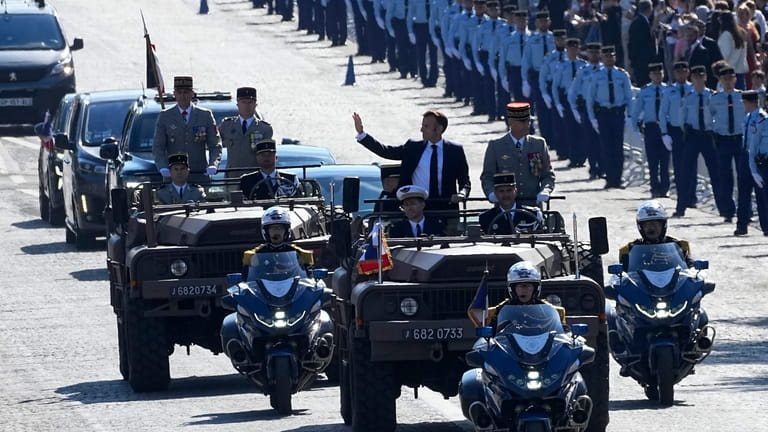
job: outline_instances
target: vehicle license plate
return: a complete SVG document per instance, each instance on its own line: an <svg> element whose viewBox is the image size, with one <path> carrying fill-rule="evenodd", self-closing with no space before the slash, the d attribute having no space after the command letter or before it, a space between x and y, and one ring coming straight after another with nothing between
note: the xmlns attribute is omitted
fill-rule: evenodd
<svg viewBox="0 0 768 432"><path fill-rule="evenodd" d="M402 330L402 336L404 340L414 341L449 340L457 340L463 338L463 328L459 327L443 327L439 328L420 328L406 329Z"/></svg>
<svg viewBox="0 0 768 432"><path fill-rule="evenodd" d="M188 286L177 286L169 288L169 295L172 297L183 297L206 296L211 296L216 295L219 291L217 285L190 285Z"/></svg>
<svg viewBox="0 0 768 432"><path fill-rule="evenodd" d="M33 98L0 98L0 107L6 107L27 106L33 106Z"/></svg>

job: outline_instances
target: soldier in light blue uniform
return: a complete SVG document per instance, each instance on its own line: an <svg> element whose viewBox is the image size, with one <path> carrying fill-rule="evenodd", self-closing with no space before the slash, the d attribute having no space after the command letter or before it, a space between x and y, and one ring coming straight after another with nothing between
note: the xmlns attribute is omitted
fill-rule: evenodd
<svg viewBox="0 0 768 432"><path fill-rule="evenodd" d="M524 50L525 45L531 34L527 27L528 19L528 14L526 10L515 12L515 29L507 36L503 39L499 48L499 68L498 72L501 79L502 86L508 91L510 100L530 103L530 99L523 94L522 89L522 78L521 69Z"/></svg>
<svg viewBox="0 0 768 432"><path fill-rule="evenodd" d="M495 112L489 115L489 121L498 120L504 120L506 112L506 105L510 100L510 96L508 90L503 87L501 77L499 73L502 47L508 36L514 31L515 25L515 12L514 5L508 4L503 7L503 18L498 20L500 28L495 32L495 36L491 41L489 54L490 58L489 63L490 74L494 83L496 104L495 107Z"/></svg>
<svg viewBox="0 0 768 432"><path fill-rule="evenodd" d="M759 93L750 91L742 93L746 111L751 109L745 120L746 124L745 131L746 162L753 180L758 207L759 221L764 236L768 236L768 187L766 187L764 179L768 179L768 120L768 114L758 105L759 99Z"/></svg>
<svg viewBox="0 0 768 432"><path fill-rule="evenodd" d="M482 74L480 92L483 107L480 111L485 111L488 115L488 121L494 121L502 115L500 110L497 113L498 106L496 96L496 89L495 80L493 76L496 69L496 64L494 46L498 34L502 32L506 32L505 23L499 17L499 4L497 0L491 0L486 3L486 12L487 18L476 30L473 41L473 50L475 69Z"/></svg>
<svg viewBox="0 0 768 432"><path fill-rule="evenodd" d="M651 82L647 84L638 92L630 112L633 130L636 134L640 134L642 128L647 163L649 171L651 198L668 197L670 184L669 167L671 146L666 147L662 140L660 127L662 95L667 86L663 82L664 76L662 63L649 63L648 69Z"/></svg>
<svg viewBox="0 0 768 432"><path fill-rule="evenodd" d="M741 96L741 90L735 89L736 75L733 67L727 64L719 69L718 80L723 89L712 96L712 105L714 123L713 128L715 135L715 144L720 182L720 190L714 192L720 214L726 223L731 223L733 218L736 214L736 204L733 199L734 177L733 163L737 164L737 190L746 189L751 190L751 176L748 170L740 171L738 161L743 151L743 123L745 114ZM743 203L751 207L751 198L749 204ZM737 192L740 196L742 192ZM743 205L739 202L739 206Z"/></svg>
<svg viewBox="0 0 768 432"><path fill-rule="evenodd" d="M430 32L430 26L429 22L431 13L431 7L428 0L408 0L407 5L407 17L406 22L409 40L415 47L416 70L424 87L434 87L436 83L438 75L437 62L437 46L434 42L435 38ZM429 61L427 62L427 51Z"/></svg>
<svg viewBox="0 0 768 432"><path fill-rule="evenodd" d="M587 64L578 71L568 90L568 102L574 119L580 126L580 134L584 151L581 155L572 154L568 167L583 167L588 157L590 166L589 170L590 180L596 179L605 173L600 164L600 154L599 137L588 120L588 115L586 105L586 93L589 88L593 74L602 67L600 60L601 43L586 43Z"/></svg>
<svg viewBox="0 0 768 432"><path fill-rule="evenodd" d="M357 0L361 2L361 12L365 21L365 35L367 38L369 51L372 58L370 63L384 63L386 58L385 29L376 21L379 16L379 4L378 0Z"/></svg>
<svg viewBox="0 0 768 432"><path fill-rule="evenodd" d="M712 90L706 87L707 78L705 65L697 65L690 68L693 89L685 97L683 101L682 115L685 129L685 141L681 166L682 173L677 179L677 205L673 217L684 217L686 208L696 208L697 167L699 154L703 156L710 177L710 181L714 192L719 186L720 182L712 132L713 124L711 105Z"/></svg>
<svg viewBox="0 0 768 432"><path fill-rule="evenodd" d="M462 37L466 30L467 25L473 20L472 0L457 0L462 7L462 11L456 14L451 18L450 31L447 36L446 45L450 47L450 53L453 59L453 66L455 79L454 88L454 93L457 102L463 101L465 106L469 105L471 95L469 85L471 78L470 74L464 64L463 59L464 46L460 44Z"/></svg>
<svg viewBox="0 0 768 432"><path fill-rule="evenodd" d="M631 84L627 72L615 66L615 48L611 46L604 46L601 50L601 56L604 67L594 73L589 89L586 94L587 111L591 125L600 136L600 151L602 158L600 163L606 174L606 189L617 188L624 188L622 177L623 163L623 148L625 113L627 106L632 100Z"/></svg>
<svg viewBox="0 0 768 432"><path fill-rule="evenodd" d="M442 97L457 97L456 90L458 77L456 67L456 60L453 53L455 46L453 36L453 25L455 18L461 14L463 10L460 0L456 0L445 6L442 10L439 17L434 14L431 15L430 24L435 30L435 34L439 39L439 43L443 56L443 69L445 77L445 91ZM432 10L438 7L438 3L431 3ZM447 3L447 0L436 0L439 2L443 2ZM433 24L433 20L440 20Z"/></svg>
<svg viewBox="0 0 768 432"><path fill-rule="evenodd" d="M478 68L478 64L475 61L475 54L476 48L474 44L475 37L480 27L488 19L485 15L485 0L474 0L474 12L470 19L464 24L464 30L461 34L459 43L462 62L469 79L466 83L470 88L469 92L474 104L471 115L479 115L487 113L486 102L482 90L482 82L485 71ZM465 105L467 101L465 98Z"/></svg>
<svg viewBox="0 0 768 432"><path fill-rule="evenodd" d="M679 190L680 185L677 181L682 178L682 171L681 164L683 159L684 137L683 119L682 114L683 99L686 94L692 90L692 84L688 81L689 69L688 62L680 61L673 64L673 72L674 82L668 85L662 94L660 118L660 129L664 145L672 148L672 157L673 171L676 184Z"/></svg>
<svg viewBox="0 0 768 432"><path fill-rule="evenodd" d="M563 130L568 131L571 135L559 141L560 153L570 159L570 166L575 166L573 161L579 161L582 166L586 157L580 131L580 125L576 121L571 106L567 99L567 93L579 70L586 65L586 62L578 57L580 49L580 40L576 38L571 38L566 40L566 50L567 58L554 73L552 81L553 97L557 115L556 122L565 122Z"/></svg>
<svg viewBox="0 0 768 432"><path fill-rule="evenodd" d="M742 91L742 100L745 111L743 149L737 162L737 170L746 173L747 179L739 179L744 182L744 188L740 185L738 198L739 206L737 213L737 225L734 235L746 235L751 216L752 190L754 189L760 226L764 235L768 237L768 197L762 181L762 177L758 171L754 159L750 157L750 149L759 143L760 137L758 133L759 125L768 115L759 105L759 92L755 90ZM742 206L742 202L749 205Z"/></svg>
<svg viewBox="0 0 768 432"><path fill-rule="evenodd" d="M536 114L538 121L541 134L546 138L549 132L547 119L545 115L546 106L543 98L542 89L539 88L539 76L544 58L548 53L555 49L553 33L549 31L550 20L548 12L538 12L536 15L536 27L537 31L530 36L526 42L523 52L521 67L522 95L533 99L532 110Z"/></svg>
<svg viewBox="0 0 768 432"><path fill-rule="evenodd" d="M563 129L553 127L557 119L557 113L553 104L553 78L561 64L565 61L565 46L567 32L563 29L554 29L553 33L555 45L555 49L549 52L543 59L539 75L539 87L544 105L543 109L538 111L538 117L541 128L541 133L550 144L550 148L555 150L558 154L558 159L562 160L567 159L567 154L562 149L560 133Z"/></svg>
<svg viewBox="0 0 768 432"><path fill-rule="evenodd" d="M406 12L407 14L406 0L387 0L388 2L386 9L385 22L390 35L394 34L397 54L397 68L400 74L401 79L406 79L410 73L411 78L416 78L416 68L414 50L414 46L409 37L409 30L406 23Z"/></svg>

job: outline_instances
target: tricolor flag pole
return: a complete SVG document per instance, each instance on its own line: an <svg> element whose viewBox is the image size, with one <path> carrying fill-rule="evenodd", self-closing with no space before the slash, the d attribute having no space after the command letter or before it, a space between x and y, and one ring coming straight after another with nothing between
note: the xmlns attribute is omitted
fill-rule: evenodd
<svg viewBox="0 0 768 432"><path fill-rule="evenodd" d="M378 233L377 234L377 243L376 247L377 251L378 273L378 284L383 284L382 257L382 248L383 248L381 224L382 220L379 215L377 226Z"/></svg>
<svg viewBox="0 0 768 432"><path fill-rule="evenodd" d="M573 229L574 249L575 273L576 280L580 278L579 252L578 248L579 242L578 244L577 221L577 216L575 212L573 212Z"/></svg>
<svg viewBox="0 0 768 432"><path fill-rule="evenodd" d="M143 11L140 9L144 31L144 35L146 42L146 47L148 66L152 75L151 77L148 72L147 87L150 88L156 88L160 101L161 109L165 109L163 100L164 86L157 62L153 46L147 28L144 16L143 15ZM153 78L155 86L152 86L150 82L150 78Z"/></svg>
<svg viewBox="0 0 768 432"><path fill-rule="evenodd" d="M485 306L483 312L482 319L483 317L483 326L484 326L489 323L488 322L487 323L488 319L487 320L489 308L489 298L487 289L486 288L485 295ZM486 281L487 280L489 273L488 264L487 259L485 263L485 268L483 277Z"/></svg>

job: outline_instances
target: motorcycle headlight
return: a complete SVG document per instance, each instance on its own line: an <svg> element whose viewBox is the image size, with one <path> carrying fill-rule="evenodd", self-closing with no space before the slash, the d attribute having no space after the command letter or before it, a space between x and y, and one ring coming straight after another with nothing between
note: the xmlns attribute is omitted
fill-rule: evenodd
<svg viewBox="0 0 768 432"><path fill-rule="evenodd" d="M170 270L173 275L177 277L181 277L185 275L188 271L188 267L185 261L181 259L177 259L172 262L170 266Z"/></svg>
<svg viewBox="0 0 768 432"><path fill-rule="evenodd" d="M541 389L542 385L541 377L539 371L528 371L526 375L526 387L528 390L533 391Z"/></svg>
<svg viewBox="0 0 768 432"><path fill-rule="evenodd" d="M71 56L67 56L59 61L59 63L54 66L52 70L52 74L61 74L67 76L71 75L74 71L73 63Z"/></svg>
<svg viewBox="0 0 768 432"><path fill-rule="evenodd" d="M407 316L411 316L415 315L418 311L419 307L418 302L413 298L409 297L403 299L400 303L400 310L403 314Z"/></svg>
<svg viewBox="0 0 768 432"><path fill-rule="evenodd" d="M635 308L641 313L651 319L666 319L675 317L685 310L689 302L685 301L677 307L672 307L665 301L659 301L651 308L637 304L635 304Z"/></svg>

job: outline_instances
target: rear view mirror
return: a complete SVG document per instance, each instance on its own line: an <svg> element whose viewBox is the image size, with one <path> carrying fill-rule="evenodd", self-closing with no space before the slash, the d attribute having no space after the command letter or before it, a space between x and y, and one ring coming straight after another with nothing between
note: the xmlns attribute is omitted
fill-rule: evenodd
<svg viewBox="0 0 768 432"><path fill-rule="evenodd" d="M621 275L623 271L623 266L620 264L613 264L608 266L608 273L614 275Z"/></svg>
<svg viewBox="0 0 768 432"><path fill-rule="evenodd" d="M228 273L227 276L227 280L230 285L234 285L240 283L242 280L242 273L236 272L238 273Z"/></svg>
<svg viewBox="0 0 768 432"><path fill-rule="evenodd" d="M465 360L468 366L475 368L478 367L482 367L484 363L484 360L482 356L478 351L473 350L465 353Z"/></svg>
<svg viewBox="0 0 768 432"><path fill-rule="evenodd" d="M578 324L573 324L571 327L572 334L576 336L582 336L587 334L589 329L589 328L588 324L580 323L576 323Z"/></svg>
<svg viewBox="0 0 768 432"><path fill-rule="evenodd" d="M66 134L62 133L57 133L54 137L54 143L57 149L62 150L72 150L74 149L69 140Z"/></svg>
<svg viewBox="0 0 768 432"><path fill-rule="evenodd" d="M113 223L116 225L124 224L128 222L129 217L127 192L125 188L115 188L110 191L110 198L111 202Z"/></svg>
<svg viewBox="0 0 768 432"><path fill-rule="evenodd" d="M695 260L694 263L694 268L697 270L704 270L709 268L709 264L708 260Z"/></svg>
<svg viewBox="0 0 768 432"><path fill-rule="evenodd" d="M595 254L600 255L606 254L609 250L606 217L595 217L589 219L588 224L589 224L590 240L591 251Z"/></svg>
<svg viewBox="0 0 768 432"><path fill-rule="evenodd" d="M75 37L72 44L70 47L70 50L73 51L79 50L83 48L84 46L84 42L82 38L78 37Z"/></svg>
<svg viewBox="0 0 768 432"><path fill-rule="evenodd" d="M100 147L100 151L99 156L103 159L108 160L112 160L112 161L116 160L119 154L118 144L114 141L110 141L108 142L104 142Z"/></svg>
<svg viewBox="0 0 768 432"><path fill-rule="evenodd" d="M477 337L488 338L493 337L493 328L489 326L484 326L476 328L476 335Z"/></svg>
<svg viewBox="0 0 768 432"><path fill-rule="evenodd" d="M359 211L360 182L359 177L345 177L343 183L343 199L342 203L343 209L346 213L353 213Z"/></svg>

